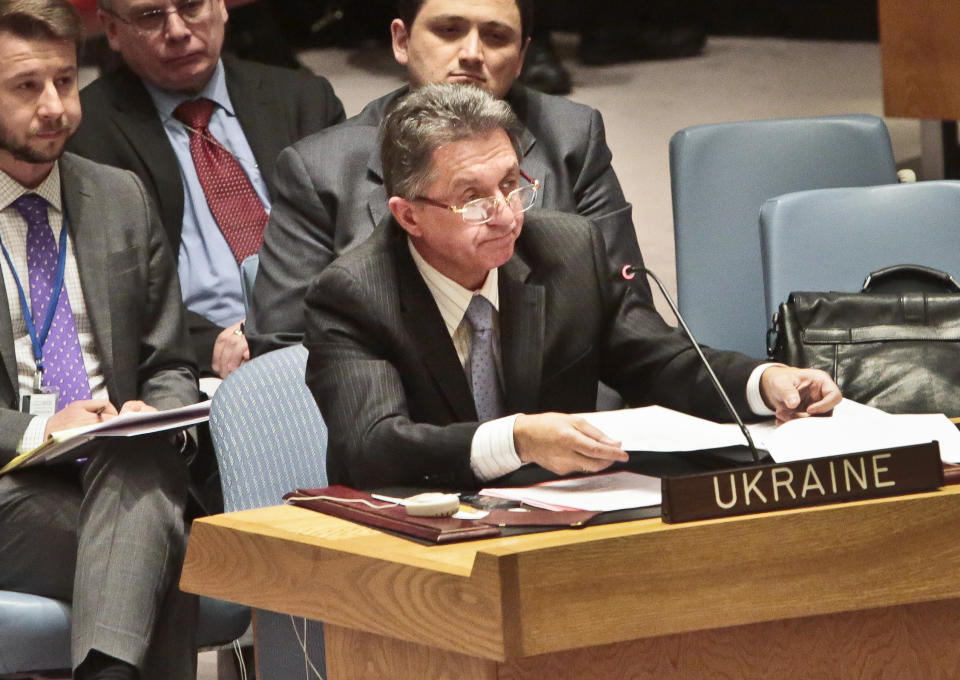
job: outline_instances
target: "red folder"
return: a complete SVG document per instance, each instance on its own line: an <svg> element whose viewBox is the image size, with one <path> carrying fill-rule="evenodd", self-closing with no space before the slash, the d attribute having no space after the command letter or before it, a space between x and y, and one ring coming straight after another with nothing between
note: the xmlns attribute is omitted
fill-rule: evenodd
<svg viewBox="0 0 960 680"><path fill-rule="evenodd" d="M359 523L411 536L439 544L487 537L500 536L499 527L482 524L472 520L462 520L449 517L416 517L407 515L406 509L399 505L394 506L383 501L376 500L368 493L343 486L336 485L322 488L299 489L295 492L286 494L284 498L288 503ZM374 508L362 503L328 499L340 499L362 499L368 501ZM318 500L319 495L328 498Z"/></svg>

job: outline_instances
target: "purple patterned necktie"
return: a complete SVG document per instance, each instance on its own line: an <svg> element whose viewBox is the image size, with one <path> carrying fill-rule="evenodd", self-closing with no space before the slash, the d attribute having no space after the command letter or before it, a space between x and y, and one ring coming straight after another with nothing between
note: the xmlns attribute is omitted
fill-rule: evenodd
<svg viewBox="0 0 960 680"><path fill-rule="evenodd" d="M77 329L65 287L62 283L54 319L43 347L43 386L59 389L57 411L75 401L92 398L78 338ZM37 333L41 333L53 295L59 260L59 249L48 220L47 202L37 194L25 194L12 203L28 224L27 241L27 255L32 315Z"/></svg>

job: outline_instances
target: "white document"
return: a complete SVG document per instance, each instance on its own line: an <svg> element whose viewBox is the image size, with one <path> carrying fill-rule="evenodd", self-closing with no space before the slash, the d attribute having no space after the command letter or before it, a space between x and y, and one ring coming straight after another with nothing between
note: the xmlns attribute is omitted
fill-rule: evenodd
<svg viewBox="0 0 960 680"><path fill-rule="evenodd" d="M950 463L960 463L960 432L943 414L891 414L844 399L835 409L832 417L799 418L779 426L772 420L748 426L757 447L768 450L776 462L785 462L938 441L940 445L942 461ZM624 450L657 452L702 450L747 444L737 424L721 424L691 416L658 406L635 409L579 414L611 437L621 441Z"/></svg>
<svg viewBox="0 0 960 680"><path fill-rule="evenodd" d="M484 495L518 501L530 506L553 510L571 509L602 512L659 505L661 501L661 483L659 478L628 472L618 472L546 482L529 487L481 489L480 493Z"/></svg>
<svg viewBox="0 0 960 680"><path fill-rule="evenodd" d="M621 447L628 451L668 452L701 450L746 444L744 436L736 425L720 424L659 406L645 407L602 412L578 414L612 438L621 442Z"/></svg>
<svg viewBox="0 0 960 680"><path fill-rule="evenodd" d="M86 445L100 437L129 437L185 428L209 420L210 400L200 403L162 411L127 413L96 424L55 432L40 446L13 459L0 470L1 474L20 467L41 464L45 464L84 457Z"/></svg>

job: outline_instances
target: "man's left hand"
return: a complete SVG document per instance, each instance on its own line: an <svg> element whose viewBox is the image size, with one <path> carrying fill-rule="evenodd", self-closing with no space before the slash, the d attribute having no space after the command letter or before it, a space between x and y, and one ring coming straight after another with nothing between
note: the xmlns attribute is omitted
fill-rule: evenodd
<svg viewBox="0 0 960 680"><path fill-rule="evenodd" d="M760 390L762 398L769 408L775 411L777 422L783 422L794 418L815 415L829 415L842 398L841 391L827 373L821 370L780 366L771 366L764 371L760 380Z"/></svg>
<svg viewBox="0 0 960 680"><path fill-rule="evenodd" d="M241 365L251 358L247 341L242 329L243 322L239 322L224 329L218 336L214 347L211 366L213 370L220 378L224 379Z"/></svg>

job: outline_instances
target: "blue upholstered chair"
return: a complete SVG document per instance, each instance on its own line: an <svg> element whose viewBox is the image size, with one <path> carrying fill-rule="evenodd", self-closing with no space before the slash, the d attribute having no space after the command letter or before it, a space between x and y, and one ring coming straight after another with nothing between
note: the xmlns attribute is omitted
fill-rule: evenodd
<svg viewBox="0 0 960 680"><path fill-rule="evenodd" d="M62 670L65 677L69 677L71 608L69 604L51 598L0 590L0 677L17 677L36 674L50 675ZM199 647L210 647L224 645L238 638L246 631L250 621L250 609L231 603L201 597L197 638Z"/></svg>
<svg viewBox="0 0 960 680"><path fill-rule="evenodd" d="M898 182L888 131L882 120L868 114L830 117L751 121L695 126L676 133L670 141L670 163L674 221L679 307L698 340L717 348L738 350L754 356L763 356L766 325L757 219L762 201L788 192L819 188L865 186Z"/></svg>
<svg viewBox="0 0 960 680"><path fill-rule="evenodd" d="M317 487L327 485L325 464L327 441L326 426L304 381L307 352L302 344L268 353L245 364L227 378L214 395L211 410L210 428L221 476L225 510L233 511L281 504L283 494L298 487ZM319 674L325 675L322 627L319 623L256 609L254 622L258 677L262 680L297 680L316 677L305 669L304 649Z"/></svg>
<svg viewBox="0 0 960 680"><path fill-rule="evenodd" d="M890 265L917 264L940 269L960 278L960 181L938 181L871 187L814 190L791 193L766 201L761 208L760 224L766 317L769 322L780 303L786 301L791 291L859 291L867 274Z"/></svg>

